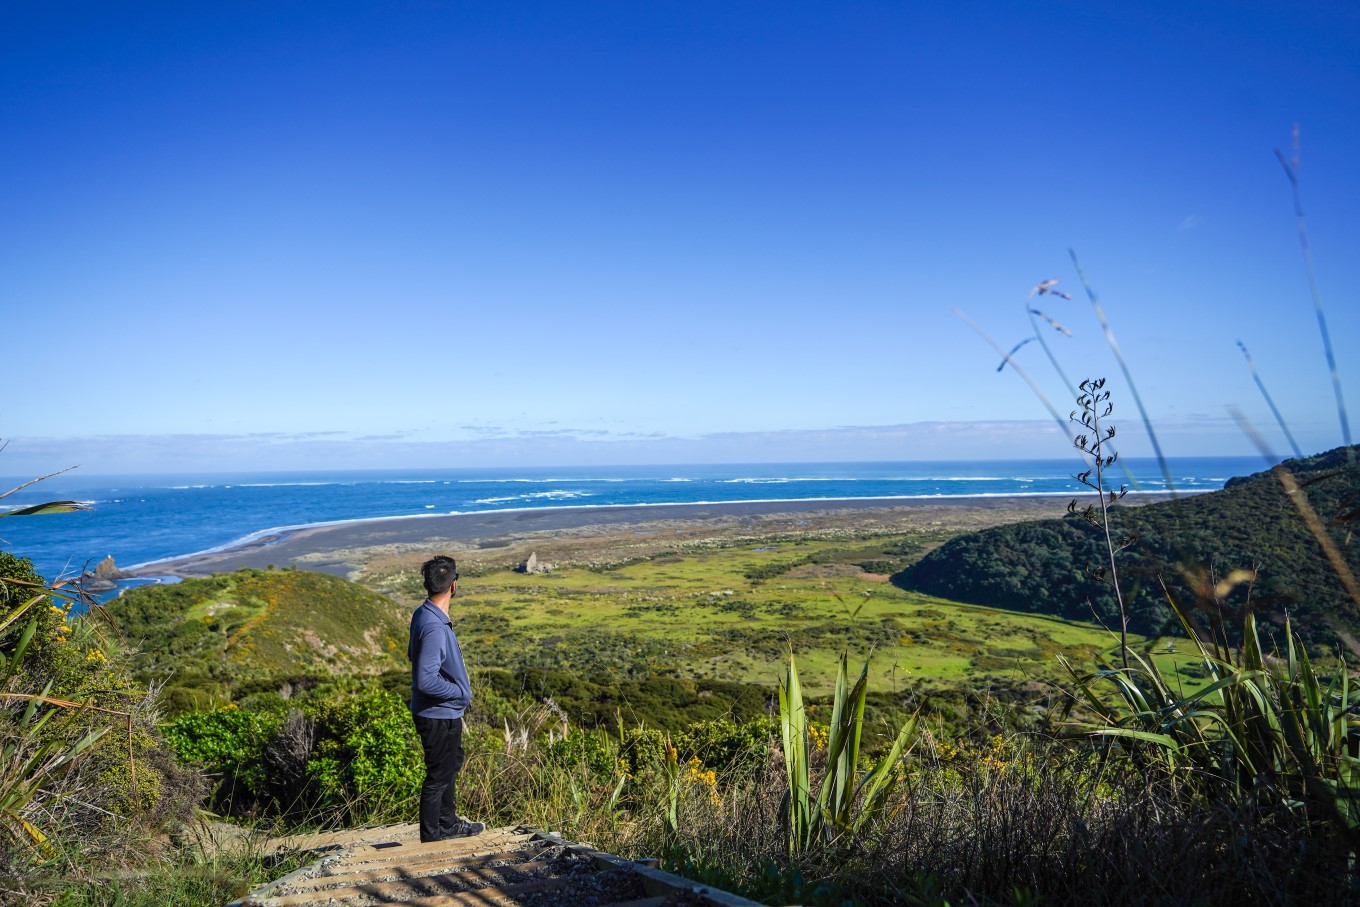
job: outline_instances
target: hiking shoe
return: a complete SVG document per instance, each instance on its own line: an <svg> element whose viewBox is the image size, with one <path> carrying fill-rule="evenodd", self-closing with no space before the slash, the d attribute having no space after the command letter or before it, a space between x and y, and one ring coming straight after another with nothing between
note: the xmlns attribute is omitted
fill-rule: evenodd
<svg viewBox="0 0 1360 907"><path fill-rule="evenodd" d="M458 838L475 836L481 834L486 828L485 823L472 821L465 818L461 818L457 821L449 832L442 836L441 840L446 839Z"/></svg>

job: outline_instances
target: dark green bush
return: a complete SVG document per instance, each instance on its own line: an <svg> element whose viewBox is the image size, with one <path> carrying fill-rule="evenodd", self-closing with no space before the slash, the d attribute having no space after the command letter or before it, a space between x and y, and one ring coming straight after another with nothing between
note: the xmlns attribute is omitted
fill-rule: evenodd
<svg viewBox="0 0 1360 907"><path fill-rule="evenodd" d="M254 693L243 702L207 712L183 715L166 724L165 733L182 759L212 772L218 779L214 807L230 816L254 813L332 815L342 821L367 818L395 810L399 812L412 802L423 778L423 757L407 704L377 684L358 687L333 684L309 697L291 701L271 692Z"/></svg>
<svg viewBox="0 0 1360 907"><path fill-rule="evenodd" d="M566 768L581 768L598 775L606 776L615 770L615 747L604 732L573 728L566 736L557 738L548 743L546 751L549 758Z"/></svg>
<svg viewBox="0 0 1360 907"><path fill-rule="evenodd" d="M576 723L589 727L616 728L620 717L628 724L648 725L678 731L695 722L725 718L743 722L764 715L772 692L760 685L723 681L650 677L643 679L623 679L608 683L592 681L581 675L532 668L515 672L491 670L478 673L476 682L505 700L516 700L525 697L538 701L550 698Z"/></svg>
<svg viewBox="0 0 1360 907"><path fill-rule="evenodd" d="M183 762L207 770L217 781L212 795L214 808L226 814L238 814L254 807L268 796L268 777L263 764L264 749L283 721L278 712L240 709L233 705L211 711L183 715L163 726L164 736Z"/></svg>
<svg viewBox="0 0 1360 907"><path fill-rule="evenodd" d="M424 775L423 754L407 703L376 684L351 692L342 692L310 704L305 710L316 722L317 743L307 763L307 774L317 784L320 806L341 808L358 817L372 814L373 809L401 808L415 801Z"/></svg>

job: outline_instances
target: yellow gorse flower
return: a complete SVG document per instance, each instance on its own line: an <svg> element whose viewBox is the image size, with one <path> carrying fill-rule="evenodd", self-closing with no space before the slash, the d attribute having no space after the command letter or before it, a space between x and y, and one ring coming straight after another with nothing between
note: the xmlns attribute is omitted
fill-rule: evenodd
<svg viewBox="0 0 1360 907"><path fill-rule="evenodd" d="M980 760L981 764L993 769L998 770L1006 768L1009 763L1001 758L1005 748L1005 739L1001 734L991 736L989 751L982 756Z"/></svg>
<svg viewBox="0 0 1360 907"><path fill-rule="evenodd" d="M714 806L721 806L721 799L717 790L716 772L711 769L705 769L701 760L697 757L691 757L687 764L686 778L691 782L702 785L707 788L709 799Z"/></svg>

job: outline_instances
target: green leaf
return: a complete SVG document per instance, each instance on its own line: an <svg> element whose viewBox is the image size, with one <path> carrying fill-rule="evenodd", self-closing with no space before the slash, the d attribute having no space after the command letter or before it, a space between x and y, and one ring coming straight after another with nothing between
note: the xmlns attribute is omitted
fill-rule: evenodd
<svg viewBox="0 0 1360 907"><path fill-rule="evenodd" d="M27 516L66 513L85 510L89 506L83 502L73 501L54 501L8 511L0 513L0 517Z"/></svg>
<svg viewBox="0 0 1360 907"><path fill-rule="evenodd" d="M1181 747L1172 737L1162 734L1123 728L1100 728L1091 732L1092 736L1137 740L1147 742L1154 743L1175 751Z"/></svg>
<svg viewBox="0 0 1360 907"><path fill-rule="evenodd" d="M908 747L914 743L920 715L914 715L902 727L889 751L861 782L860 789L863 795L863 809L857 820L854 830L858 831L865 821L880 810L884 801L893 789L892 771Z"/></svg>

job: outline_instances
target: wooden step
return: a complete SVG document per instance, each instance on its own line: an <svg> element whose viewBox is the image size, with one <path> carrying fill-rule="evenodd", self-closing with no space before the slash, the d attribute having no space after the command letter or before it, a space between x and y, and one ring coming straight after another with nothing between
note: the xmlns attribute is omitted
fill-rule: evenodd
<svg viewBox="0 0 1360 907"><path fill-rule="evenodd" d="M459 905L512 905L532 894L534 904L552 903L567 906L586 902L604 907L663 907L665 900L684 894L687 903L715 907L758 907L757 902L694 882L656 868L656 860L630 861L528 825L491 829L475 837L420 843L414 824L289 836L271 842L282 852L317 852L323 855L314 863L258 888L227 907L320 907L327 904L349 907L396 903L440 907ZM611 906L600 903L611 896L618 898Z"/></svg>

